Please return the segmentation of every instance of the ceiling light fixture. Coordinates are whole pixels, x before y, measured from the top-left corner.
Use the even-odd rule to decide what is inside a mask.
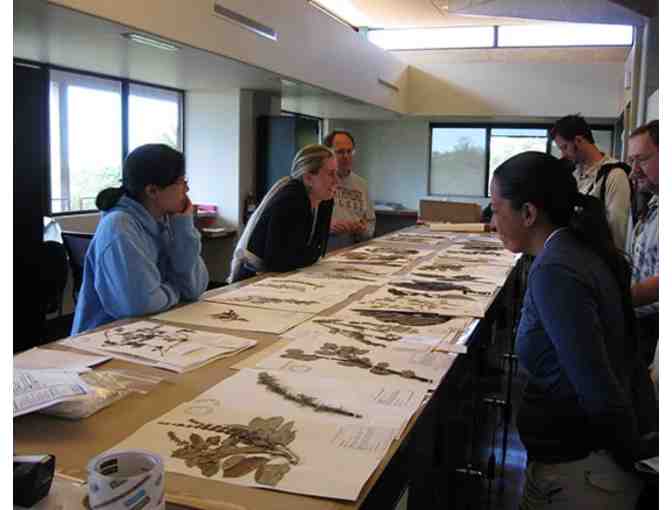
[[[346,26],[356,32],[359,32],[359,28],[353,25],[344,19],[322,5],[316,1],[312,0],[308,0],[308,4],[330,17],[336,21]]]
[[[125,33],[121,36],[132,41],[159,49],[167,51],[177,51],[181,48],[175,45],[157,38],[147,36],[143,34],[135,33]]]
[[[244,16],[221,5],[219,1],[216,1],[213,6],[213,11],[215,15],[237,25],[258,35],[274,41],[278,41],[278,34],[276,30],[248,17]]]
[[[464,10],[470,8],[478,6],[495,1],[496,0],[432,0],[432,2],[440,11],[445,12],[459,12]]]

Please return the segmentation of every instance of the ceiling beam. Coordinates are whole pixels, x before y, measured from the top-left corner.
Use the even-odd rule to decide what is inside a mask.
[[[652,17],[658,16],[658,0],[609,0],[610,2],[627,8],[643,16]]]

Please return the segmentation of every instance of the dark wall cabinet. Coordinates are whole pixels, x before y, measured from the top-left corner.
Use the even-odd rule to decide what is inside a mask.
[[[263,116],[258,118],[258,157],[256,198],[258,203],[279,178],[289,175],[293,159],[297,151],[303,147],[310,144],[319,143],[319,120],[310,118],[287,116]]]
[[[13,179],[13,261],[14,279],[13,302],[14,338],[14,352],[29,348],[39,343],[43,335],[44,317],[43,311],[38,305],[41,295],[36,295],[41,287],[40,271],[42,263],[41,259],[43,244],[43,217],[46,213],[46,193],[48,170],[48,74],[46,68],[15,61],[13,76],[14,82],[13,95],[13,152],[14,156]]]

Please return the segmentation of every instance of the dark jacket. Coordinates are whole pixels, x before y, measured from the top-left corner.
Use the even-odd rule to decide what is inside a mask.
[[[635,398],[641,383],[634,339],[625,335],[624,315],[620,289],[612,273],[596,254],[577,240],[569,230],[563,230],[552,237],[531,267],[516,343],[516,349],[522,365],[530,375],[518,416],[519,433],[531,460],[558,462],[577,460],[595,450],[606,449],[623,458],[635,457],[641,433],[649,432],[650,424],[645,425]]]
[[[325,252],[328,239],[334,200],[322,201],[318,208],[314,234],[310,240],[314,219],[309,198],[302,180],[292,179],[276,194],[261,213],[252,233],[247,249],[264,261],[264,271],[285,272],[314,264]]]

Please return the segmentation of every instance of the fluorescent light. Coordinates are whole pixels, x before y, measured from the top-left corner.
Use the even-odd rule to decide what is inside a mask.
[[[237,25],[258,35],[274,41],[278,41],[278,34],[276,30],[248,17],[244,16],[221,5],[219,1],[214,2],[213,10],[215,15]]]
[[[359,28],[349,22],[345,19],[341,17],[331,10],[320,3],[316,1],[312,0],[308,0],[308,4],[317,9],[326,15],[338,22],[353,30],[358,32]]]
[[[180,48],[177,46],[157,38],[150,37],[142,34],[136,33],[125,33],[121,36],[133,41],[156,48],[168,51],[178,51]]]

